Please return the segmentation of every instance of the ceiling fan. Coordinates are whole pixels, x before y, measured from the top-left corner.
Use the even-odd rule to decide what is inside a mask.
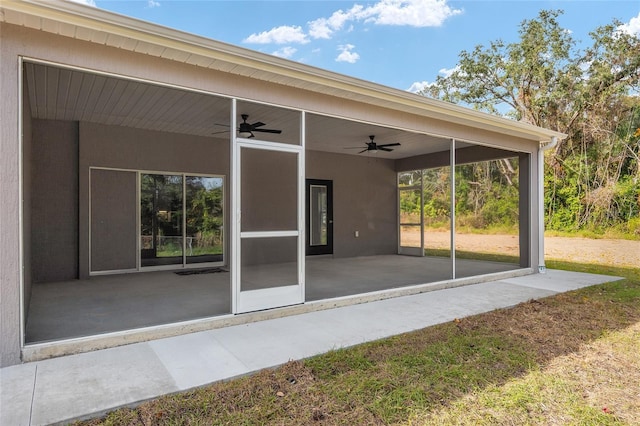
[[[241,115],[243,122],[239,124],[238,131],[239,136],[245,138],[254,138],[255,136],[252,132],[259,132],[277,134],[281,134],[283,130],[270,129],[260,128],[266,124],[262,122],[251,123],[246,122],[250,115],[246,114]],[[213,133],[214,134],[224,133],[228,131],[229,130]],[[217,124],[221,126],[225,126],[227,125],[221,124]]]
[[[366,147],[357,154],[363,153],[369,151],[377,152],[378,151],[383,151],[390,152],[394,150],[388,147],[393,146],[400,146],[400,143],[378,144],[374,141],[375,135],[369,135],[370,141],[365,143]],[[363,147],[361,146],[357,147],[347,147],[344,149],[360,149]]]

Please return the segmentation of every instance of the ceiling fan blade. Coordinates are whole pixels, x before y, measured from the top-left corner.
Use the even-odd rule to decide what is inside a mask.
[[[269,129],[253,129],[253,131],[258,132],[270,133],[279,134],[283,132],[281,130]]]
[[[353,146],[349,147],[343,147],[343,149],[361,149],[364,147],[360,146]]]
[[[261,122],[257,122],[253,124],[250,125],[254,128],[254,129],[258,127],[260,127],[266,125],[265,123]]]
[[[225,133],[229,133],[229,130],[223,130],[225,131],[220,131],[211,133],[211,135],[215,135]]]
[[[213,123],[214,126],[226,127],[230,127],[230,125],[229,124],[217,123]]]
[[[378,146],[377,149],[383,151],[389,152],[393,151],[393,149],[387,148],[383,146]]]
[[[365,149],[357,153],[359,154],[363,153],[369,150],[370,149],[366,148]]]
[[[389,144],[378,144],[377,146],[378,148],[383,147],[395,146],[399,146],[402,144],[398,143],[391,143]]]

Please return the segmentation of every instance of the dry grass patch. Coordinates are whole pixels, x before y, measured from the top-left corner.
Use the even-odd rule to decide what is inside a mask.
[[[520,378],[513,379],[501,386],[492,386],[466,396],[434,411],[415,411],[406,423],[410,425],[593,425],[635,425],[640,411],[640,328],[640,322],[621,331],[613,332],[583,347],[580,351],[556,358],[543,370],[532,371]]]
[[[616,419],[631,425],[639,420],[638,415],[640,411],[640,322],[622,331],[611,333],[587,346],[584,350],[552,362],[548,370],[550,374],[560,375],[580,387],[585,403],[597,410],[601,408],[604,413],[612,415]]]
[[[314,390],[316,380],[310,369],[303,362],[292,361],[276,369],[262,371],[252,376],[216,384],[176,395],[159,398],[142,404],[136,408],[116,410],[104,418],[82,423],[86,425],[268,425],[313,424],[319,422],[323,424],[340,424],[347,421],[356,424],[363,420],[370,424],[375,424],[375,419],[360,407],[347,407],[337,404],[324,394]],[[340,413],[340,421],[330,421],[336,412]]]

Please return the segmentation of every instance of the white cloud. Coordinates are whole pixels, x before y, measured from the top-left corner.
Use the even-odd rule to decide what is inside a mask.
[[[342,45],[338,46],[338,49],[341,53],[334,59],[338,62],[347,62],[352,64],[356,62],[360,59],[360,55],[358,53],[351,51],[356,47],[351,44]]]
[[[279,44],[295,43],[304,44],[310,42],[300,26],[281,26],[270,29],[272,30],[252,34],[244,40],[245,43],[268,44],[272,43]]]
[[[439,74],[440,74],[446,78],[450,77],[454,72],[458,71],[460,67],[458,66],[456,66],[456,67],[448,69],[447,68],[443,68],[439,70]]]
[[[421,92],[430,87],[434,85],[434,83],[426,81],[420,82],[414,82],[407,90],[407,91],[415,93]],[[459,71],[460,67],[458,66],[449,69],[445,68],[440,69],[438,73],[439,74],[446,78],[450,77],[454,72]]]
[[[433,85],[434,84],[426,81],[421,81],[423,82],[414,82],[407,90],[408,92],[417,93],[421,92],[427,88]]]
[[[84,4],[90,6],[96,7],[96,4],[94,0],[70,0],[77,3]]]
[[[148,0],[147,3],[147,7],[150,8],[160,7],[161,5],[158,1],[152,0]]]
[[[619,30],[626,33],[630,35],[640,36],[640,13],[635,17],[630,19],[630,21],[626,24],[621,25],[617,28]]]
[[[330,26],[326,18],[321,18],[314,21],[308,22],[309,28],[309,35],[316,39],[330,39],[334,31]]]
[[[334,12],[327,18],[323,17],[307,22],[308,32],[304,32],[300,26],[283,26],[274,28],[268,31],[252,34],[243,41],[247,43],[265,44],[308,43],[310,37],[314,39],[331,39],[336,32],[345,29],[349,31],[353,30],[353,23],[358,22],[372,23],[378,25],[425,27],[441,26],[445,20],[462,12],[462,10],[452,8],[447,4],[447,0],[380,0],[369,7],[357,4],[347,10],[338,10]]]
[[[346,22],[356,19],[357,15],[363,10],[363,6],[360,5],[356,5],[346,12],[339,10],[335,12],[328,18],[321,18],[308,22],[309,30],[309,35],[314,38],[329,39],[334,32],[343,28]]]
[[[462,13],[462,10],[449,7],[446,0],[382,0],[377,3],[363,10],[358,16],[359,19],[365,19],[365,21],[381,25],[407,26],[420,27],[432,27],[442,25],[447,18]]]
[[[297,51],[297,49],[290,46],[288,46],[277,50],[272,53],[275,56],[281,57],[287,59],[291,58]]]

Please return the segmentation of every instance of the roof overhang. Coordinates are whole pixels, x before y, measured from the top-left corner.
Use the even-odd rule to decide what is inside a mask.
[[[0,21],[91,42],[206,68],[306,90],[383,107],[399,111],[544,143],[550,142],[553,138],[564,139],[567,135],[528,124],[506,119],[445,102],[325,70],[296,62],[135,19],[74,2],[59,0],[8,0],[0,4]]]

